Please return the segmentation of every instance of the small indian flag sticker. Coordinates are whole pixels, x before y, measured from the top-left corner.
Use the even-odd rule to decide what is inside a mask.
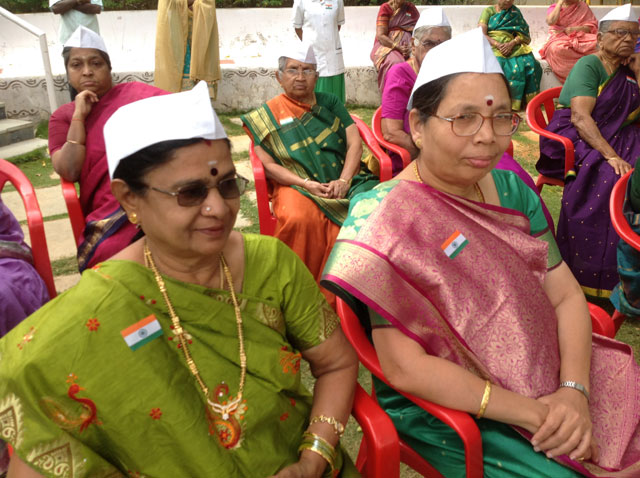
[[[134,351],[143,345],[163,334],[162,329],[156,317],[152,314],[127,328],[121,331],[121,334],[128,346]]]
[[[455,258],[469,243],[469,242],[459,230],[456,230],[441,246],[441,248],[447,256],[451,259]]]

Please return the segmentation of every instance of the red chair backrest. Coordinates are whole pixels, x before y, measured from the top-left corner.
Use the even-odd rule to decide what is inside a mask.
[[[404,167],[408,166],[412,160],[409,152],[400,146],[385,140],[382,130],[381,106],[375,110],[375,111],[372,117],[372,129],[375,138],[382,147],[396,154],[401,157]],[[384,180],[391,179],[389,178],[385,178]],[[380,181],[383,181],[382,176]]]
[[[633,231],[623,213],[623,206],[627,188],[628,182],[633,172],[633,169],[621,177],[614,186],[610,198],[610,214],[613,226],[620,237],[631,246],[640,251],[640,236]]]
[[[260,233],[264,235],[272,235],[274,234],[277,221],[276,217],[272,214],[270,207],[269,188],[266,177],[263,164],[256,154],[252,137],[250,135],[249,155],[252,167],[255,185],[259,219]]]
[[[86,224],[86,223],[75,187],[75,183],[67,181],[61,178],[61,184],[63,195],[70,220],[73,234],[77,246],[80,246],[84,238],[83,234]]]
[[[51,299],[53,299],[57,294],[53,277],[44,228],[42,215],[33,186],[29,180],[19,168],[13,164],[3,159],[0,159],[0,192],[7,181],[11,182],[19,193],[23,201],[25,207],[34,264],[36,270],[42,278],[46,285]]]
[[[378,160],[380,167],[380,182],[392,179],[392,161],[388,155],[380,146],[373,133],[366,124],[357,115],[351,115],[359,131],[361,138],[373,155]]]

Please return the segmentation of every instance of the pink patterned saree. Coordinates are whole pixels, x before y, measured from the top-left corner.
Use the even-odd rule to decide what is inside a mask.
[[[347,220],[325,270],[323,284],[348,300],[356,299],[375,311],[397,328],[420,344],[429,354],[448,359],[481,377],[517,393],[534,398],[549,394],[558,389],[560,362],[555,312],[543,288],[549,244],[542,239],[546,232],[531,236],[529,217],[516,210],[482,204],[449,195],[415,182],[399,181],[393,187],[382,185],[360,198],[350,211],[354,221]],[[634,360],[629,346],[594,334],[591,370],[591,412],[596,436],[601,448],[599,464],[575,462],[564,456],[557,459],[560,463],[590,477],[640,477],[640,370]]]

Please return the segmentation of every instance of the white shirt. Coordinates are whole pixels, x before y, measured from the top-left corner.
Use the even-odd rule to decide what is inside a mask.
[[[338,26],[345,23],[343,0],[294,0],[292,20],[294,28],[303,28],[303,40],[312,44],[316,59],[319,76],[324,77],[339,75],[345,72],[341,43],[339,36]]]
[[[74,9],[72,9],[61,15],[60,23],[59,38],[61,44],[64,44],[80,25],[82,25],[94,31],[95,33],[100,34],[97,14],[86,14]],[[103,4],[102,0],[91,0],[91,4],[103,7]],[[60,0],[49,0],[49,6],[51,7]]]

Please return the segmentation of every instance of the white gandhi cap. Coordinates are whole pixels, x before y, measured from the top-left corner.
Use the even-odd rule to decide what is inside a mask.
[[[413,104],[413,97],[416,90],[425,84],[445,76],[456,73],[504,73],[480,27],[454,37],[431,49],[424,57],[406,109],[411,109]]]
[[[111,179],[119,162],[130,155],[147,147],[164,141],[197,138],[215,140],[227,137],[223,127],[211,105],[207,83],[201,80],[192,90],[179,93],[150,97],[122,106],[109,118],[104,127],[104,134],[109,173]]]

